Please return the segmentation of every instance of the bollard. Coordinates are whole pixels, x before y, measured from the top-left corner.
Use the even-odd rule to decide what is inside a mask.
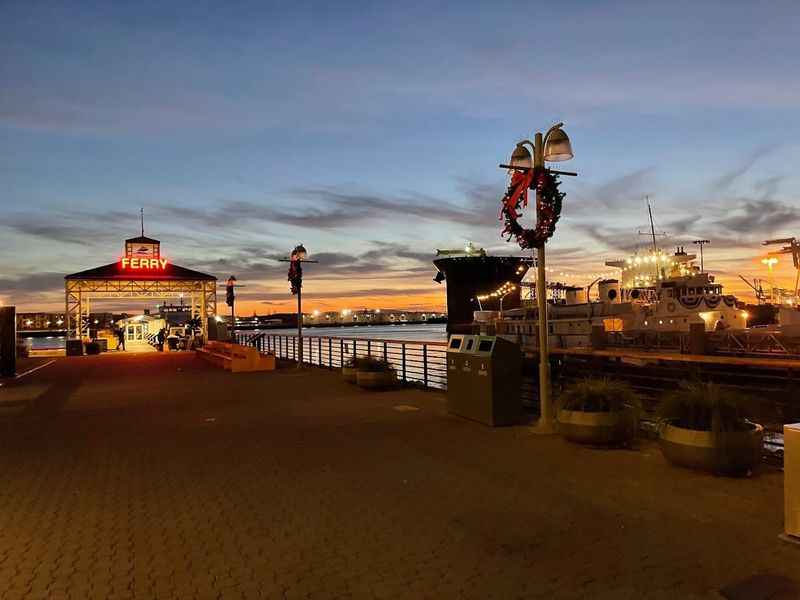
[[[14,305],[5,307],[0,307],[0,377],[14,377],[16,374],[16,313]]]
[[[785,507],[785,522],[784,533],[781,538],[789,542],[800,544],[800,423],[784,425],[784,485]]]

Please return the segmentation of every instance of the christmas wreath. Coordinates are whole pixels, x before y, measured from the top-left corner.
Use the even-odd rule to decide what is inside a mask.
[[[302,268],[301,261],[293,258],[290,263],[288,274],[288,280],[290,283],[291,294],[297,295],[300,291],[302,287]]]
[[[522,249],[539,248],[552,236],[561,213],[563,200],[565,194],[558,189],[560,184],[557,175],[549,172],[545,169],[530,169],[523,171],[514,171],[508,189],[501,201],[502,204],[500,218],[505,220],[505,226],[501,235],[508,235],[507,241],[514,237]],[[528,189],[538,190],[540,199],[537,214],[537,222],[534,229],[526,229],[518,222],[522,214],[520,210],[528,206]]]

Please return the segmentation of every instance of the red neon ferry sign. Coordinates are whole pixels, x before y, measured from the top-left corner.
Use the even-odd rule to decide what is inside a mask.
[[[121,268],[124,270],[165,270],[168,263],[168,260],[164,258],[149,258],[125,257],[121,259]]]

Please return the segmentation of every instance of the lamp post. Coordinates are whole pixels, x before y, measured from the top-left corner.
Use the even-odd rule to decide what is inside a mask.
[[[538,433],[546,434],[555,433],[554,415],[551,394],[548,336],[545,246],[543,242],[537,249],[537,279],[536,290],[538,310],[539,348],[539,384],[540,418],[533,430]],[[540,132],[535,133],[534,141],[524,140],[518,143],[511,156],[510,167],[532,168],[536,171],[544,169],[545,162],[559,162],[574,158],[569,138],[562,128],[564,123],[556,123],[544,135]],[[536,197],[537,222],[540,218],[541,194],[537,186]],[[575,175],[575,173],[552,171],[550,172],[568,175]],[[533,158],[527,148],[526,144],[533,149]]]
[[[288,280],[291,282],[291,292],[297,296],[297,369],[302,368],[303,358],[303,345],[302,328],[303,324],[302,301],[302,263],[315,263],[319,261],[307,260],[307,250],[302,244],[298,244],[292,251],[289,259],[285,259],[281,262],[289,262]]]
[[[226,285],[226,304],[231,308],[231,338],[233,338],[233,332],[236,326],[235,315],[235,290],[237,278],[232,275],[228,279]]]
[[[503,301],[506,296],[510,293],[511,293],[512,289],[508,289],[508,290],[501,294],[499,300],[499,307],[500,317],[502,320],[503,316]]]
[[[705,272],[704,271],[704,267],[703,250],[704,245],[710,243],[710,240],[704,239],[698,240],[693,241],[693,244],[699,245],[700,249],[701,269],[701,273]]]
[[[773,276],[773,269],[774,265],[778,263],[778,258],[770,256],[761,260],[761,263],[767,265],[769,274],[770,295],[770,299],[774,302],[774,298],[775,288]]]

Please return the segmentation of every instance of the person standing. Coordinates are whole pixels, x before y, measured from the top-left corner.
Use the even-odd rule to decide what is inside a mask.
[[[125,328],[124,326],[117,329],[116,334],[117,332],[118,343],[117,350],[127,351],[126,350],[125,338],[126,338]]]
[[[159,331],[157,335],[158,344],[160,353],[164,351],[164,344],[166,336],[165,332],[165,328],[162,327]]]

